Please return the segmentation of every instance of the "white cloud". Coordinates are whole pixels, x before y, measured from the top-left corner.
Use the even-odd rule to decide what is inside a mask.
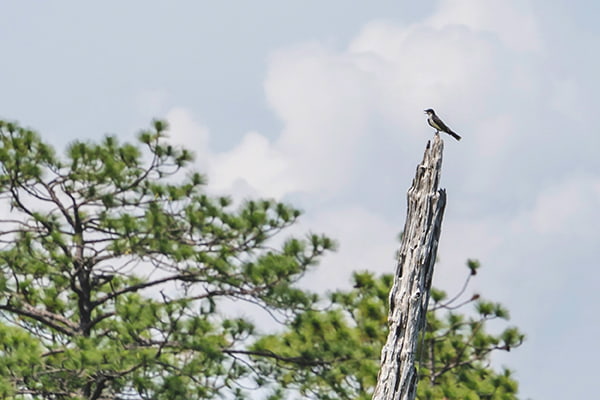
[[[249,132],[243,138],[239,145],[229,151],[213,155],[212,162],[209,169],[210,173],[210,183],[212,188],[220,192],[226,192],[230,188],[234,188],[234,192],[249,196],[264,196],[278,199],[299,188],[294,180],[287,177],[289,169],[289,162],[284,155],[279,151],[263,136],[255,132]]]
[[[314,191],[330,191],[338,189],[347,183],[360,142],[368,133],[367,126],[372,95],[365,75],[351,54],[339,53],[320,45],[309,44],[275,52],[270,58],[268,73],[265,83],[265,90],[269,104],[284,123],[284,128],[275,146],[283,153],[290,163],[290,177],[298,182],[303,190]]]
[[[460,25],[476,31],[489,33],[494,35],[507,46],[517,51],[538,51],[543,47],[538,25],[534,16],[532,6],[529,1],[514,1],[500,0],[482,1],[460,0],[441,0],[435,14],[428,19],[427,24],[437,29],[441,29],[454,25]]]
[[[347,49],[338,50],[318,43],[306,43],[278,50],[270,54],[264,87],[268,103],[284,126],[276,139],[270,140],[258,132],[248,132],[236,147],[218,154],[203,153],[212,186],[221,191],[234,190],[245,195],[262,195],[278,198],[297,192],[324,198],[342,192],[356,183],[356,177],[370,169],[376,157],[362,157],[361,153],[385,134],[397,148],[396,158],[431,131],[425,126],[422,108],[435,107],[460,132],[471,138],[468,162],[495,160],[489,167],[498,168],[514,145],[515,117],[502,106],[495,109],[494,104],[505,104],[523,78],[536,81],[527,68],[516,68],[505,61],[514,49],[523,50],[515,42],[507,21],[516,21],[523,36],[521,46],[539,48],[537,28],[526,6],[519,8],[513,3],[469,4],[463,1],[443,2],[431,18],[411,25],[401,26],[382,21],[369,22],[350,43]],[[207,129],[201,128],[197,138],[192,131],[193,121],[180,110],[172,110],[169,118],[179,121],[176,129],[187,145],[208,149]],[[480,169],[470,174],[485,171],[484,161]]]
[[[557,301],[555,296],[571,279],[577,281],[579,274],[595,275],[595,248],[598,242],[594,221],[600,221],[600,176],[579,175],[556,182],[539,193],[537,199],[521,210],[516,208],[512,214],[487,215],[480,217],[454,218],[444,222],[440,251],[443,267],[436,271],[436,281],[443,287],[448,287],[457,271],[455,267],[467,258],[478,258],[484,267],[479,285],[483,284],[485,295],[505,303],[520,318],[515,322],[527,331],[540,332],[551,323],[555,323],[556,316],[552,307],[537,307],[537,305]],[[579,272],[574,277],[573,269],[576,265]],[[589,281],[581,285],[592,285]],[[593,249],[591,254],[585,249]]]
[[[465,263],[467,259],[476,259],[481,261],[484,267],[483,274],[488,275],[487,263],[503,244],[504,238],[502,227],[502,221],[494,217],[487,217],[478,219],[469,218],[465,220],[457,219],[444,220],[438,253],[440,263],[436,267],[434,285],[452,293],[458,292],[468,273]]]
[[[339,244],[339,251],[326,256],[319,267],[311,272],[303,282],[304,286],[316,291],[332,290],[338,288],[347,288],[351,285],[350,277],[354,271],[367,270],[379,273],[394,273],[396,265],[394,255],[400,243],[396,240],[400,229],[396,221],[391,221],[378,213],[356,205],[347,205],[331,209],[326,209],[307,213],[295,229],[298,233],[309,229],[314,232],[323,232],[336,240]]]
[[[201,168],[207,168],[210,164],[210,160],[211,154],[209,146],[210,133],[207,127],[196,121],[190,111],[181,107],[177,107],[167,111],[166,118],[170,126],[169,133],[169,138],[170,142],[184,147],[191,150],[195,153],[196,161]]]
[[[442,109],[461,119],[475,115],[484,107],[485,103],[472,100],[496,95],[498,81],[506,79],[501,55],[504,50],[483,35],[458,27],[431,28],[423,24],[417,24],[401,28],[387,22],[377,21],[368,24],[352,42],[349,48],[350,53],[371,57],[371,61],[366,68],[372,77],[376,92],[375,98],[380,111],[387,118],[406,128],[410,132],[418,132],[423,124],[423,115],[415,111],[430,107],[437,109]]]
[[[541,234],[553,234],[568,235],[572,237],[596,235],[596,226],[591,221],[600,221],[600,177],[582,176],[562,181],[540,193],[529,218],[536,233]]]
[[[246,134],[238,145],[232,149],[221,153],[214,152],[210,147],[210,133],[208,129],[195,119],[190,111],[184,108],[173,108],[166,114],[170,125],[169,139],[172,143],[183,146],[194,151],[196,158],[196,166],[209,177],[208,188],[215,193],[232,195],[239,199],[247,197],[257,197],[261,196],[279,198],[296,189],[296,185],[291,179],[287,179],[288,172],[287,161],[281,153],[270,143],[268,139],[256,132],[250,132]]]
[[[404,148],[417,147],[421,152],[425,132],[429,133],[422,110],[426,107],[440,108],[441,115],[451,117],[452,126],[471,128],[465,135],[458,161],[462,183],[473,187],[462,195],[481,195],[482,187],[494,189],[495,182],[484,177],[522,175],[521,167],[508,164],[518,142],[516,118],[504,105],[520,82],[537,80],[528,67],[514,68],[505,59],[516,51],[541,48],[536,24],[527,8],[517,9],[514,3],[467,4],[461,1],[441,3],[434,16],[418,23],[402,26],[383,21],[368,22],[346,49],[338,50],[316,43],[296,45],[274,52],[269,58],[267,75],[264,85],[268,103],[283,124],[280,134],[274,141],[257,132],[248,132],[237,146],[221,153],[205,152],[210,185],[213,190],[243,197],[264,196],[280,199],[295,193],[303,193],[308,202],[319,203],[328,196],[342,192],[346,187],[359,185],[356,176],[389,181],[383,157],[400,157]],[[354,260],[350,270],[361,268],[361,257],[352,250],[359,248],[368,255],[367,259],[392,256],[396,246],[394,239],[401,226],[383,227],[381,236],[367,230],[369,217],[344,203],[335,211],[318,211],[321,230],[340,240],[343,246],[330,265],[349,265],[344,261]],[[467,257],[491,257],[502,244],[502,236],[490,227],[502,218],[491,216],[479,221],[448,221],[440,256],[454,265],[463,265]],[[194,123],[190,115],[180,110],[170,112],[174,129],[187,145],[199,130],[198,148],[208,149],[208,130]],[[377,149],[378,153],[361,159],[361,154],[372,142],[381,142],[381,133],[372,126],[373,119],[380,126],[394,126],[393,148]],[[511,18],[519,24],[523,43],[516,43],[508,22]],[[445,282],[462,281],[462,274],[442,273]],[[399,178],[412,178],[412,165],[410,171],[401,171]],[[465,198],[465,204],[476,204],[481,198]],[[376,212],[371,218],[386,218]],[[386,250],[378,247],[378,243],[385,243]]]

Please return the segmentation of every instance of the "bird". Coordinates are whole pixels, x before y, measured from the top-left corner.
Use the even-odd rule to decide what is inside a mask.
[[[434,109],[429,108],[429,109],[424,110],[428,117],[427,121],[430,126],[436,129],[436,133],[439,133],[439,131],[445,132],[453,137],[457,140],[461,140],[461,136],[452,131],[435,113]]]

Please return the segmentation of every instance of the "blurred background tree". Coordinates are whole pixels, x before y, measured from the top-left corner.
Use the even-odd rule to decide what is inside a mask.
[[[272,398],[290,398],[282,388],[300,392],[302,398],[329,399],[370,399],[377,381],[381,349],[386,340],[388,332],[388,296],[394,277],[388,274],[377,277],[369,272],[356,272],[354,276],[354,288],[349,291],[337,291],[330,295],[331,305],[324,311],[308,311],[298,316],[290,329],[282,334],[268,335],[257,342],[254,347],[261,350],[270,349],[286,358],[263,359],[260,363],[264,376],[276,376]],[[425,333],[421,338],[417,356],[419,380],[417,399],[474,399],[503,400],[517,399],[518,385],[507,368],[497,371],[490,366],[493,351],[508,351],[522,344],[525,336],[514,327],[506,327],[496,335],[486,331],[486,322],[493,320],[509,320],[508,311],[499,304],[483,300],[478,293],[463,299],[468,285],[480,266],[476,260],[468,260],[467,265],[469,271],[462,289],[450,300],[442,290],[432,289]],[[469,305],[475,305],[472,311],[465,309]],[[286,359],[296,360],[291,364]]]

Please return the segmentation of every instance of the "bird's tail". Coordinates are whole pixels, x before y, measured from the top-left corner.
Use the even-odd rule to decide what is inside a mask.
[[[461,140],[461,136],[450,130],[448,130],[447,133],[449,134],[457,140],[459,141]]]

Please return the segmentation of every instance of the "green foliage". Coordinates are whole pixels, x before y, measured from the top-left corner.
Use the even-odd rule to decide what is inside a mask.
[[[211,197],[203,192],[204,177],[189,169],[192,153],[165,142],[166,122],[155,121],[151,129],[140,133],[139,144],[120,143],[115,136],[107,136],[98,143],[74,141],[62,158],[34,132],[11,122],[0,122],[0,193],[12,213],[0,221],[0,279],[2,322],[0,334],[4,348],[0,365],[0,397],[24,395],[46,399],[77,398],[211,399],[221,395],[243,396],[242,381],[253,379],[253,365],[244,352],[250,339],[255,335],[251,321],[227,316],[222,299],[234,299],[289,318],[312,307],[318,297],[293,286],[324,252],[335,246],[329,238],[318,235],[289,239],[276,249],[269,240],[296,221],[301,212],[284,204],[264,200],[247,202],[234,209],[228,197]]]
[[[253,199],[233,208],[231,198],[210,196],[203,192],[204,176],[190,169],[191,152],[166,143],[167,123],[155,120],[150,129],[139,133],[137,144],[121,143],[115,136],[106,136],[98,143],[74,141],[62,158],[34,132],[15,123],[0,121],[0,201],[11,213],[0,218],[0,398],[22,399],[182,399],[245,398],[252,383],[272,400],[294,397],[322,399],[369,399],[375,385],[381,348],[387,335],[388,295],[393,277],[355,273],[353,290],[332,293],[327,308],[317,295],[294,286],[325,252],[336,247],[331,239],[315,234],[283,240],[276,247],[271,239],[296,222],[301,212],[282,203]],[[487,367],[491,351],[516,348],[524,338],[515,327],[496,335],[485,333],[486,321],[509,318],[505,308],[474,296],[461,304],[475,302],[476,308],[471,318],[457,313],[454,300],[435,288],[431,293],[432,305],[420,352],[419,399],[514,399],[517,387],[508,370],[498,373]],[[237,311],[245,305],[262,308],[285,325],[279,334],[260,335],[250,320],[230,313],[233,300]],[[469,259],[469,278],[475,275],[480,263]]]
[[[2,324],[0,324],[0,397],[5,398],[13,393],[14,389],[12,383],[11,377],[17,375],[27,375],[29,367],[41,364],[41,350],[37,340],[24,330]]]
[[[332,304],[326,311],[305,313],[298,316],[290,329],[282,334],[266,336],[255,343],[254,350],[258,352],[269,350],[278,355],[259,361],[264,376],[275,376],[274,393],[280,393],[279,398],[290,398],[295,391],[302,398],[329,399],[370,399],[376,384],[381,349],[388,336],[388,296],[393,277],[387,274],[377,278],[370,273],[354,273],[354,290],[331,293]],[[515,327],[508,327],[498,334],[486,333],[486,322],[496,319],[508,319],[508,313],[501,305],[481,300],[478,294],[456,305],[460,296],[448,301],[445,293],[434,288],[431,292],[431,301],[426,331],[418,350],[418,370],[420,378],[417,394],[418,399],[438,400],[469,399],[504,400],[516,399],[517,385],[506,368],[498,372],[488,367],[492,351],[503,350],[507,351],[522,344],[524,337]],[[474,312],[469,316],[454,311],[470,303],[475,303]],[[463,293],[472,274],[470,272],[465,286],[459,295]],[[288,389],[288,396],[281,395],[282,389]],[[469,271],[473,261],[468,261]]]

